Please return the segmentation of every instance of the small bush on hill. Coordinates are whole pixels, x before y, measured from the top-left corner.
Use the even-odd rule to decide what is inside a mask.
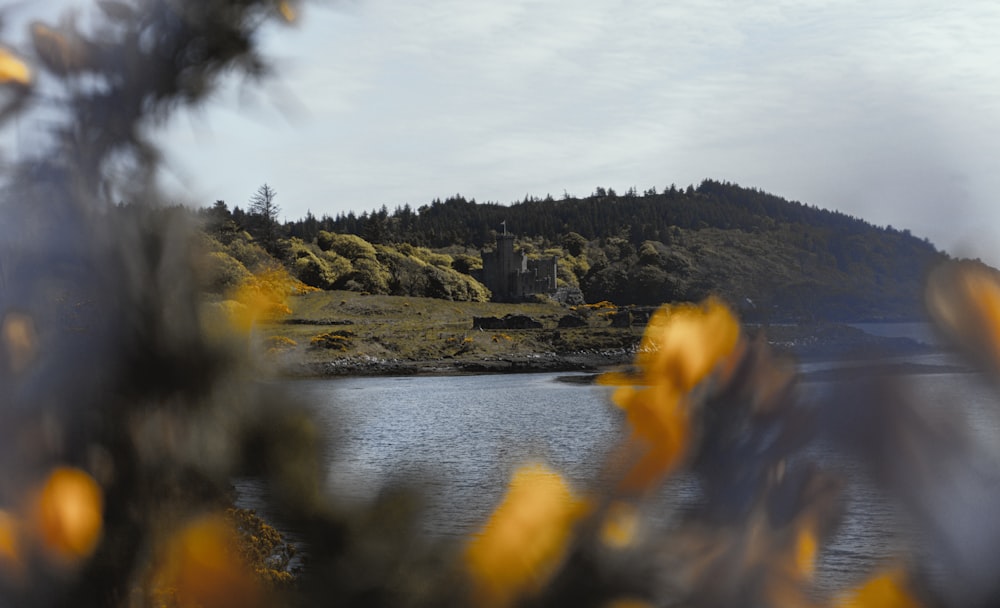
[[[377,247],[379,261],[391,275],[390,290],[391,295],[404,295],[462,301],[489,301],[490,293],[482,284],[468,276],[450,268],[433,265],[418,257],[404,254],[400,249],[381,245]],[[419,248],[409,247],[414,251]]]
[[[290,350],[296,347],[297,345],[296,341],[285,336],[277,335],[268,337],[265,341],[265,345],[268,353],[278,353]]]
[[[331,251],[352,261],[363,258],[374,260],[376,256],[376,251],[374,246],[360,237],[350,234],[335,234],[324,231],[320,231],[317,237],[317,243],[322,251]]]
[[[354,334],[348,330],[334,330],[336,331],[327,332],[316,336],[311,339],[310,345],[315,348],[329,349],[344,352],[350,348]]]
[[[244,265],[230,255],[222,251],[212,251],[205,258],[205,279],[206,289],[211,293],[222,294],[235,288],[251,278],[251,274]]]
[[[326,290],[335,289],[340,281],[346,278],[352,270],[352,266],[348,260],[333,253],[320,251],[318,247],[297,238],[293,238],[283,242],[283,248],[286,252],[286,263],[294,276],[307,285]]]
[[[389,283],[393,276],[374,258],[359,257],[351,261],[352,272],[347,277],[346,286],[353,282],[355,286],[352,290],[365,292],[373,294],[390,294]]]
[[[457,254],[453,256],[452,268],[458,272],[465,274],[471,274],[473,271],[482,269],[482,261],[481,257],[465,254]]]
[[[246,232],[242,232],[235,236],[222,250],[243,264],[248,271],[253,272],[258,272],[262,269],[271,266],[275,263],[274,259],[265,249],[255,242],[252,236]]]

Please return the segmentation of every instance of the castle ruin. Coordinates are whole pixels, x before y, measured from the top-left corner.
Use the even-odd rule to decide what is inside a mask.
[[[556,291],[556,283],[558,256],[548,256],[530,261],[524,252],[514,250],[514,235],[507,233],[505,223],[503,232],[497,235],[495,250],[482,252],[483,267],[480,280],[492,293],[492,301],[507,302],[519,301],[535,294],[550,294]]]

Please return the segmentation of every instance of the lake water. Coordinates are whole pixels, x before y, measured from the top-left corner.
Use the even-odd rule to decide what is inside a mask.
[[[622,412],[609,403],[609,388],[557,381],[555,373],[438,377],[362,378],[294,381],[292,388],[315,404],[317,418],[337,448],[329,457],[329,489],[341,500],[363,502],[372,499],[385,484],[402,481],[422,487],[430,502],[425,522],[427,533],[435,535],[465,535],[477,529],[501,498],[513,469],[529,460],[541,460],[562,473],[578,489],[597,477],[606,452],[624,433]],[[844,472],[849,481],[846,517],[832,543],[822,551],[820,569],[824,586],[834,589],[858,580],[899,549],[900,518],[890,503],[852,465],[816,447],[809,456]],[[973,425],[994,451],[1000,428],[991,407],[998,400],[991,388],[971,374],[946,373],[907,377],[910,390],[936,408],[975,418]],[[682,477],[665,488],[663,500],[671,506],[697,503],[697,484]],[[829,382],[805,382],[801,387],[806,394],[820,395],[833,385]],[[927,355],[910,359],[924,363],[949,363],[947,355]],[[256,488],[252,483],[241,483],[239,488],[251,505]]]
[[[853,323],[847,324],[875,336],[886,337],[900,337],[909,338],[919,343],[927,345],[938,345],[942,344],[941,338],[934,330],[933,326],[927,322],[917,321],[913,322],[875,322]]]

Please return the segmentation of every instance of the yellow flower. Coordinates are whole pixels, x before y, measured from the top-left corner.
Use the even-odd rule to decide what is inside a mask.
[[[297,18],[297,14],[295,9],[290,2],[282,0],[279,4],[278,9],[283,19],[288,23],[293,23]]]
[[[31,81],[31,71],[25,63],[7,50],[0,48],[0,84],[6,84],[11,83],[23,85],[29,85]]]
[[[995,271],[984,265],[968,262],[946,264],[938,268],[929,276],[926,295],[928,311],[940,329],[944,331],[964,349],[986,360],[996,371],[1000,371],[1000,278]]]
[[[521,467],[514,475],[505,498],[480,533],[471,542],[466,553],[466,563],[474,584],[477,605],[497,608],[511,605],[518,597],[538,592],[555,571],[563,557],[574,525],[585,511],[585,504],[575,497],[558,474],[539,464]]]
[[[834,604],[835,608],[920,608],[921,604],[906,587],[904,573],[900,570],[893,570],[870,579],[862,585],[845,596],[838,598]]]
[[[704,380],[736,351],[740,336],[739,325],[727,307],[718,300],[710,299],[700,305],[665,306],[656,312],[647,327],[635,362],[640,369],[639,379],[619,374],[605,374],[600,380],[602,384],[619,386],[612,397],[614,402],[625,411],[635,439],[644,445],[645,452],[623,480],[623,490],[634,491],[648,489],[676,467],[687,448],[690,437],[690,416],[687,394]]]
[[[12,371],[16,373],[24,371],[37,354],[38,346],[37,334],[31,317],[23,313],[9,312],[4,317],[0,327],[0,340],[3,344]]]
[[[222,515],[206,515],[191,522],[178,531],[168,542],[159,568],[154,576],[154,591],[159,594],[174,595],[172,604],[182,607],[215,608],[262,606],[264,600],[261,588],[250,569],[239,557],[237,545],[237,533]]]
[[[638,510],[634,505],[619,501],[611,504],[607,510],[600,531],[601,539],[606,546],[616,549],[625,549],[634,543],[637,537],[640,526],[640,519]]]
[[[42,486],[36,498],[34,511],[36,527],[43,547],[51,558],[61,563],[71,564],[90,555],[94,550],[100,538],[103,526],[103,493],[95,480],[83,470],[67,467],[59,467],[52,472]]]
[[[8,580],[20,578],[23,568],[23,559],[21,545],[21,526],[17,518],[8,512],[0,510],[0,574],[4,575]]]
[[[230,297],[237,304],[229,308],[228,312],[230,320],[237,329],[248,332],[258,323],[292,313],[287,300],[297,289],[297,281],[282,269],[271,269],[254,275],[238,287]]]
[[[811,527],[803,527],[797,533],[794,551],[794,562],[796,571],[805,579],[812,579],[815,573],[816,557],[818,553],[819,545],[818,540],[814,531]]]

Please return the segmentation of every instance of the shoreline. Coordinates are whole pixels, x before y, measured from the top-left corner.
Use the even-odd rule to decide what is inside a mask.
[[[559,306],[548,303],[529,302],[520,304],[451,302],[407,296],[378,296],[344,292],[323,292],[296,296],[291,316],[261,327],[262,347],[274,356],[269,362],[289,377],[412,376],[561,372],[595,373],[633,363],[646,329],[645,318],[621,315],[605,306]],[[747,339],[766,339],[776,353],[803,362],[831,360],[871,360],[941,351],[941,347],[928,345],[923,337],[906,332],[895,333],[912,337],[888,337],[870,334],[846,322],[744,323]]]
[[[637,349],[614,349],[587,353],[543,353],[500,355],[483,358],[400,359],[365,356],[343,356],[324,361],[300,362],[283,365],[282,374],[293,378],[387,377],[398,376],[450,376],[492,374],[544,373],[572,373],[598,375],[603,372],[633,365]],[[790,348],[786,345],[771,344],[778,356],[789,358],[799,364],[829,362],[833,364],[830,368],[799,371],[803,381],[869,377],[877,375],[897,375],[947,373],[976,373],[976,368],[960,364],[928,364],[894,360],[901,357],[951,353],[949,349],[917,343],[907,339],[888,338],[892,348],[849,348],[822,348],[813,343],[804,347]]]

